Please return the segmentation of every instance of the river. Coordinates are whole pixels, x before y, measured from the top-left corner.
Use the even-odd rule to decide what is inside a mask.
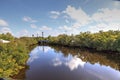
[[[75,49],[71,48],[59,47],[39,46],[38,46],[32,50],[29,55],[31,56],[27,62],[27,64],[28,68],[23,71],[22,72],[22,77],[20,77],[24,80],[120,80],[120,60],[117,59],[120,59],[120,55],[119,54],[115,56],[110,54],[104,53],[91,52],[87,50]]]

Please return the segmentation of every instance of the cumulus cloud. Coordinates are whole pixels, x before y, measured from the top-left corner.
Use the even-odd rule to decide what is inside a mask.
[[[37,27],[35,24],[31,24],[30,27],[36,29]]]
[[[63,30],[68,31],[72,30],[72,27],[69,27],[66,25],[62,26],[60,26],[59,29]]]
[[[97,24],[93,26],[90,26],[89,29],[91,32],[97,32],[101,30],[105,31],[112,30],[120,30],[120,24],[118,23],[109,23],[111,24],[99,23],[101,24]]]
[[[100,30],[106,31],[109,30],[117,30],[119,29],[120,31],[120,9],[118,8],[108,9],[110,8],[105,8],[99,9],[95,12],[90,15],[87,13],[81,8],[77,8],[73,6],[68,5],[62,12],[56,11],[51,11],[50,14],[51,14],[50,17],[54,19],[57,19],[60,15],[63,20],[64,18],[63,22],[64,20],[66,24],[62,25],[64,26],[58,26],[58,27],[54,29],[50,27],[46,26],[38,27],[34,24],[30,24],[31,28],[35,28],[39,30],[35,32],[42,34],[41,33],[41,32],[45,32],[45,35],[49,35],[56,36],[63,33],[70,34],[78,34],[81,32],[79,31],[84,31],[86,28],[86,32],[88,29],[88,31],[97,32]],[[36,22],[36,20],[31,19],[33,18],[28,17],[24,17],[23,19],[24,21],[32,23],[32,22]],[[116,5],[118,4],[117,2]]]
[[[69,5],[68,5],[65,11],[62,12],[66,14],[67,14],[70,18],[74,20],[78,23],[82,25],[80,26],[83,26],[89,23],[90,19],[89,15],[86,14],[85,11],[84,12],[81,8],[77,9],[76,8]]]
[[[39,28],[39,30],[44,31],[52,30],[52,28],[47,26],[43,26]]]
[[[111,9],[107,8],[98,9],[96,12],[91,15],[91,16],[86,13],[85,11],[80,8],[78,8],[78,9],[72,6],[68,5],[67,7],[63,12],[63,13],[71,18],[71,20],[73,20],[76,22],[72,23],[72,26],[65,26],[59,27],[59,29],[63,29],[68,31],[73,30],[76,32],[76,30],[79,34],[78,28],[80,31],[80,27],[81,29],[86,26],[87,26],[87,29],[88,31],[97,32],[100,30],[106,31],[111,30],[116,30],[120,29],[120,22],[119,24],[120,20],[120,9],[116,8]],[[69,17],[65,18],[65,19],[69,19],[67,18]],[[91,26],[92,25],[94,26]]]
[[[37,47],[31,51],[30,56],[30,57],[27,62],[29,65],[31,63],[35,60],[39,58],[40,54],[38,54],[39,50],[39,47]]]
[[[113,0],[112,2],[112,6],[117,7],[115,8],[120,8],[120,0]]]
[[[53,14],[60,15],[60,12],[56,11],[52,11],[49,13]]]
[[[26,36],[26,37],[31,35],[29,34],[28,30],[24,29],[22,30],[21,31],[17,33],[17,37],[21,37]]]
[[[23,21],[32,23],[37,22],[37,20],[33,20],[32,18],[28,16],[24,16],[23,19]]]
[[[62,30],[61,33],[62,31],[66,33],[65,34],[71,35],[72,34],[76,34],[80,33],[80,29],[79,31],[80,27],[80,24],[79,23],[74,23],[72,26],[68,26],[66,25],[58,27],[58,29]]]
[[[50,35],[53,36],[58,36],[58,35],[63,33],[64,32],[60,29],[57,29],[53,28],[55,29],[52,28],[48,29],[50,28],[46,29],[40,28],[39,30],[38,28],[38,32],[37,30],[35,34],[37,34],[41,36],[43,31],[44,33],[45,38],[46,37]]]
[[[58,58],[54,58],[56,59],[53,59],[53,65],[54,67],[61,66],[62,65],[62,61]]]
[[[66,23],[70,23],[69,20],[66,19],[65,21]]]
[[[83,68],[86,62],[82,61],[81,59],[76,56],[74,56],[71,60],[65,63],[66,67],[67,65],[72,72],[74,69],[78,69],[79,66]]]
[[[54,19],[57,19],[59,17],[60,13],[59,11],[52,11],[50,12],[51,16],[50,17]]]
[[[64,65],[70,69],[72,71],[76,69],[78,69],[78,67],[84,68],[84,65],[87,63],[81,60],[81,59],[76,56],[71,57],[70,59],[70,56],[68,60],[68,57],[65,57],[62,59],[58,57],[57,57],[52,60],[52,64],[54,67],[58,67],[59,66]]]
[[[75,7],[68,5],[66,9],[60,13],[64,14],[63,17],[64,18],[66,23],[68,24],[72,24],[68,26],[68,25],[59,26],[58,29],[60,29],[62,34],[62,32],[64,32],[69,35],[72,34],[78,34],[80,32],[80,28],[88,24],[89,22],[90,24],[90,20],[91,20],[89,16],[90,15],[86,15],[88,14],[86,13],[80,8],[76,9]],[[72,21],[72,23],[69,22]]]
[[[42,34],[43,31],[44,33],[45,38],[46,37],[50,35],[54,36],[50,33],[56,32],[54,31],[56,30],[54,30],[50,27],[46,26],[43,26],[39,27],[37,31],[34,33],[39,35],[37,36],[41,36]],[[53,31],[52,32],[52,30],[53,30]],[[55,34],[56,33],[54,33],[54,34]]]
[[[5,20],[1,19],[0,20],[0,26],[5,27],[9,26],[8,25],[8,24]]]
[[[103,8],[104,9],[99,9],[97,12],[92,15],[92,20],[93,20],[97,22],[105,22],[109,23],[113,22],[111,23],[116,22],[120,22],[120,9],[115,9]]]
[[[38,47],[40,46],[37,47],[31,51],[30,56],[30,57],[27,62],[29,65],[31,63],[35,60],[41,57],[39,56],[41,55],[40,52],[41,51],[45,53],[47,53],[52,49],[49,47],[45,47],[45,49],[43,45],[43,47]]]
[[[120,30],[120,22],[119,24],[120,20],[120,9],[116,9],[102,8],[104,9],[100,9],[95,13],[93,14],[91,18],[92,18],[92,20],[95,24],[94,25],[89,27],[89,30],[93,32],[97,32],[101,30],[105,31],[112,30]]]
[[[0,31],[0,33],[11,33],[12,35],[12,33],[11,29],[7,27],[3,27]]]
[[[0,19],[0,33],[6,33],[4,34],[8,33],[12,33],[10,34],[15,35],[11,32],[13,31],[10,29],[8,24],[5,20],[1,19]]]
[[[58,36],[58,35],[63,33],[63,31],[58,29],[53,29],[53,31],[49,31],[45,32],[49,34],[46,35]]]

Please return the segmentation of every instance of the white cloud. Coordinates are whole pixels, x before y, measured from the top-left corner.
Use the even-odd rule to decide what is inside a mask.
[[[46,35],[58,36],[58,35],[63,33],[63,31],[58,29],[53,29],[52,31],[48,31],[45,33],[49,33]]]
[[[47,30],[46,28],[46,30],[41,28],[42,29],[38,29],[38,32],[37,30],[35,34],[37,34],[41,36],[43,31],[44,33],[44,37],[46,37],[50,35],[53,36],[58,36],[58,35],[63,33],[63,31],[59,29],[55,29],[51,28]]]
[[[40,57],[41,53],[40,55],[39,51],[43,51],[45,53],[50,53],[48,52],[52,49],[49,47],[45,47],[45,49],[43,45],[43,47],[39,47],[39,46],[35,48],[31,51],[30,56],[30,57],[27,62],[29,64],[33,62],[35,60],[39,58],[40,58]]]
[[[65,25],[63,26],[57,27],[60,29],[66,31],[71,31],[72,29],[72,28]]]
[[[30,56],[30,57],[27,62],[29,65],[31,63],[35,60],[39,58],[40,54],[38,54],[39,50],[39,47],[37,47],[31,51]]]
[[[52,11],[49,13],[53,14],[60,15],[60,12],[56,11]]]
[[[89,30],[93,32],[98,32],[100,30],[106,31],[111,30],[120,30],[120,9],[116,9],[102,8],[104,9],[99,9],[97,12],[92,15],[92,17],[91,17],[93,22],[96,22],[94,25],[89,27]]]
[[[46,37],[50,35],[54,36],[53,35],[52,33],[56,34],[54,30],[50,27],[46,26],[41,26],[43,27],[39,27],[39,28],[36,32],[35,34],[39,34],[37,35],[42,36],[42,32],[44,32],[44,37]]]
[[[52,60],[52,65],[55,67],[62,66],[60,65],[65,65],[66,66],[72,71],[76,69],[78,69],[79,65],[81,68],[84,68],[84,66],[86,62],[82,61],[81,59],[76,56],[72,56],[74,57],[69,58],[71,57],[65,57],[62,59],[58,57],[57,57]]]
[[[21,37],[26,36],[26,37],[31,35],[29,33],[26,29],[22,30],[21,31],[17,33],[17,37]]]
[[[52,17],[53,18],[55,19],[59,17],[60,16],[62,16],[62,20],[63,18],[64,20],[67,24],[66,26],[65,24],[62,26],[57,27],[59,28],[53,29],[52,28],[45,26],[41,26],[43,27],[39,28],[40,31],[44,31],[46,35],[47,34],[52,35],[52,36],[56,36],[60,34],[64,34],[63,33],[70,35],[71,34],[79,34],[81,30],[82,31],[84,31],[82,32],[89,30],[87,31],[98,32],[100,30],[106,31],[109,30],[118,30],[120,27],[120,9],[116,8],[117,9],[113,8],[114,9],[105,8],[99,9],[94,13],[90,15],[85,12],[82,8],[76,8],[73,6],[68,5],[66,9],[65,10],[61,12],[57,11],[51,11],[50,13]],[[92,25],[94,26],[91,26]]]
[[[12,29],[8,28],[9,25],[8,24],[5,20],[1,19],[0,20],[0,25],[1,29],[0,27],[0,33],[6,33],[4,34],[8,33],[12,33],[10,34],[14,35],[11,30]]]
[[[8,26],[8,24],[5,20],[1,19],[0,20],[0,26],[4,27]]]
[[[114,1],[113,4],[113,6],[118,7],[120,7],[120,1]]]
[[[56,59],[53,59],[53,65],[54,67],[61,66],[62,65],[62,61],[58,58],[54,58]]]
[[[59,17],[60,13],[61,12],[56,11],[52,11],[50,12],[51,16],[50,17],[54,19],[57,19]]]
[[[115,9],[103,8],[104,9],[99,9],[98,12],[94,13],[92,17],[93,20],[97,22],[104,22],[111,23],[112,21],[112,23],[116,22],[120,22],[120,9]]]
[[[99,23],[101,24],[97,24],[93,26],[90,26],[89,29],[91,32],[97,32],[101,30],[105,31],[112,30],[120,30],[120,23],[109,23],[111,24]]]
[[[68,26],[59,27],[59,29],[63,29],[68,31],[73,30],[72,32],[74,32],[75,30],[75,34],[77,30],[77,34],[78,33],[79,33],[78,29],[80,30],[81,27],[81,30],[84,26],[88,26],[88,30],[96,32],[100,30],[106,31],[109,30],[118,30],[120,26],[120,9],[116,8],[115,10],[115,8],[111,9],[107,8],[97,9],[99,10],[91,15],[93,16],[90,16],[84,11],[80,8],[76,9],[75,7],[68,5],[65,11],[61,12],[63,13],[71,18],[71,20],[75,20],[76,21],[72,24],[73,25],[68,27]],[[116,4],[117,6],[119,2],[117,0]],[[66,18],[65,16],[65,19],[68,19],[68,17]],[[91,26],[91,24],[93,25],[94,23],[94,26]]]
[[[47,31],[52,30],[52,28],[47,26],[43,26],[38,29],[42,31]]]
[[[70,18],[74,20],[82,26],[83,26],[89,23],[90,19],[89,15],[86,14],[81,8],[77,9],[76,8],[69,5],[68,5],[65,11],[62,12],[70,16]]]
[[[79,23],[75,23],[71,26],[68,26],[66,25],[58,27],[58,29],[63,30],[61,31],[65,32],[65,34],[71,35],[72,34],[79,34],[80,32],[80,24]],[[61,33],[62,33],[63,32],[61,32]]]
[[[31,24],[30,27],[36,29],[37,27],[35,24]]]
[[[78,68],[80,66],[83,68],[85,64],[85,62],[81,60],[81,59],[76,56],[74,56],[71,60],[65,63],[66,67],[67,65],[71,71]]]
[[[72,26],[73,28],[77,28],[81,27],[81,24],[76,22],[76,24],[75,22]]]
[[[64,15],[63,18],[68,19],[69,19],[69,16],[68,15]],[[65,13],[65,11],[61,12],[64,13]]]
[[[8,33],[8,32],[12,34],[12,33],[11,29],[7,27],[3,27],[0,31],[0,33]]]
[[[69,20],[66,19],[65,21],[66,23],[70,23]]]
[[[23,19],[23,21],[32,23],[37,22],[37,20],[33,20],[32,18],[28,16],[24,16]]]

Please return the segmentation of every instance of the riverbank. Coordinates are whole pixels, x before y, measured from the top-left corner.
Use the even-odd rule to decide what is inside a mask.
[[[29,52],[33,49],[33,45],[31,45],[37,42],[37,41],[32,38],[25,37],[19,38],[15,38],[11,35],[9,33],[9,37],[8,34],[4,35],[6,34],[2,35],[2,38],[6,40],[8,40],[11,42],[7,43],[2,43],[1,41],[0,46],[0,58],[1,56],[0,61],[0,78],[10,78],[10,77],[15,75],[19,73],[19,71],[23,69],[24,67],[25,69],[26,61],[28,60],[29,56]],[[0,36],[1,38],[1,34]]]
[[[77,35],[69,35],[63,34],[56,37],[51,37],[50,35],[47,39],[49,40],[49,44],[53,45],[57,45],[71,47],[75,47],[84,48],[93,49],[97,51],[110,52],[120,52],[120,31],[109,31],[105,32],[101,31],[97,33],[93,33],[87,32],[81,33]]]
[[[56,44],[47,44],[42,46],[51,46],[62,47],[73,49],[74,49],[87,50],[91,52],[99,52],[97,53],[102,52],[108,54],[120,54],[120,52],[118,51],[105,50],[98,50],[94,48],[85,47],[75,46],[64,45]],[[43,45],[39,45],[41,46]]]

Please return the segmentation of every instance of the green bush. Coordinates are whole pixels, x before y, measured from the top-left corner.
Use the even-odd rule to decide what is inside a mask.
[[[28,54],[30,50],[29,51],[29,46],[34,43],[36,43],[36,40],[32,38],[22,37],[24,38],[18,38],[20,39],[15,38],[10,34],[0,34],[0,38],[7,40],[10,40],[10,43],[4,44],[5,43],[0,43],[0,77],[5,78],[7,78],[16,74],[18,74],[21,69],[25,67],[26,63],[26,60],[27,62],[29,56]]]
[[[76,46],[81,47],[86,47],[95,49],[99,51],[105,50],[116,51],[120,52],[120,31],[113,31],[111,30],[106,32],[100,31],[98,33],[94,33],[86,32],[81,33],[78,35],[72,36],[74,35],[69,36],[65,34],[57,36],[58,37],[50,37],[48,38],[50,42],[50,44],[56,44],[61,45],[74,46],[72,47]]]

